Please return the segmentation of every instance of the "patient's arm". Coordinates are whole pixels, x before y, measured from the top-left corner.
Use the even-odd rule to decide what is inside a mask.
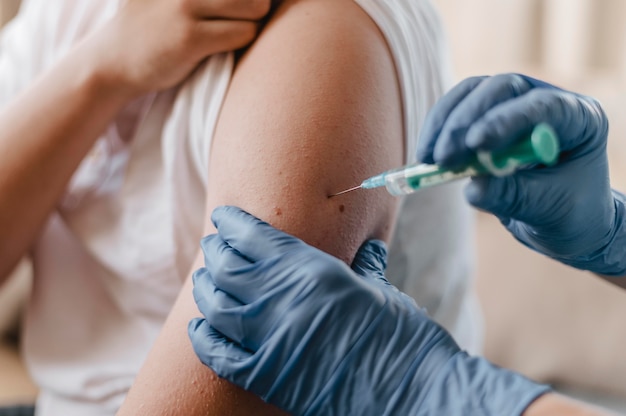
[[[382,36],[367,15],[351,0],[294,0],[283,2],[259,38],[239,62],[220,117],[211,153],[205,233],[215,232],[208,219],[214,207],[224,204],[236,205],[349,263],[363,240],[374,237],[388,240],[396,209],[396,201],[383,190],[358,191],[348,195],[329,199],[327,195],[357,184],[365,177],[403,163],[403,139],[401,99],[392,59]],[[190,319],[199,315],[191,295],[189,278],[162,332],[129,394],[121,414],[178,414],[255,415],[278,412],[255,397],[214,376],[195,356],[187,336],[187,325]],[[203,264],[197,260],[194,269]]]

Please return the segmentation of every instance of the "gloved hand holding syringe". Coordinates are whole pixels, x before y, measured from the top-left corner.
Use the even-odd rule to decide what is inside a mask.
[[[498,151],[479,151],[470,162],[456,169],[449,169],[433,164],[417,163],[390,170],[366,179],[358,186],[343,191],[329,196],[333,197],[358,189],[371,189],[385,186],[390,194],[398,196],[409,194],[424,188],[442,184],[467,177],[488,174],[495,176],[504,176],[509,175],[519,169],[530,165],[539,164],[550,166],[556,163],[560,151],[558,137],[552,128],[548,124],[542,123],[534,127],[530,135],[509,147]]]

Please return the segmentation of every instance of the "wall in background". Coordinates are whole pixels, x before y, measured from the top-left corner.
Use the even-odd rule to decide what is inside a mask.
[[[521,68],[543,72],[550,76],[564,77],[571,79],[586,77],[592,74],[609,74],[623,79],[626,72],[626,27],[622,18],[626,15],[626,2],[619,0],[434,0],[441,11],[452,41],[452,47],[457,67],[461,73],[480,71],[488,68],[498,72],[515,70]]]

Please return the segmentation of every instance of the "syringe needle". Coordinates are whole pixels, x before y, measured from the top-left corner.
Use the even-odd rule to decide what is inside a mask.
[[[353,187],[349,189],[342,191],[341,192],[330,195],[329,194],[329,198],[332,197],[344,194],[361,188],[361,185],[360,185]]]

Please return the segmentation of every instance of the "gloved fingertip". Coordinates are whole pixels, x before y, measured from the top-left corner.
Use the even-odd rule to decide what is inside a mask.
[[[387,249],[386,245],[383,241],[374,239],[367,241],[361,246],[356,254],[351,266],[352,270],[361,277],[367,279],[384,280],[384,272],[387,266]]]
[[[224,217],[228,216],[241,211],[238,207],[226,205],[222,205],[224,206],[219,206],[215,208],[212,212],[211,216],[211,220],[214,226],[219,230],[219,224]]]
[[[365,242],[358,251],[365,250],[381,258],[386,259],[388,251],[386,243],[384,241],[377,239],[370,239]]]
[[[189,321],[188,326],[188,333],[191,338],[203,325],[207,321],[203,318],[196,317]]]
[[[418,147],[415,151],[415,160],[422,163],[429,163],[425,161],[428,159],[428,153],[425,149],[421,149]]]
[[[202,275],[207,272],[207,269],[205,267],[201,267],[193,272],[192,277],[192,282],[195,287],[197,281],[200,277]]]
[[[425,133],[421,132],[415,155],[416,161],[423,163],[434,164],[433,153],[433,149],[434,139],[427,137],[423,137]]]
[[[212,236],[216,234],[209,234],[204,236],[203,236],[200,241],[200,246],[203,247],[205,246],[206,240],[210,239],[211,235]]]
[[[219,238],[220,237],[216,234],[209,234],[201,239],[200,243],[200,247],[205,257],[205,261],[206,263],[206,258],[208,255],[209,247],[211,247],[212,241],[217,238]]]
[[[512,219],[507,217],[503,217],[497,216],[497,217],[501,223],[504,227],[508,228],[511,223],[512,223]]]
[[[448,132],[446,137],[442,137],[437,143],[433,152],[433,162],[447,168],[453,168],[458,167],[470,161],[472,154],[465,144],[465,130],[459,130],[452,132]]]
[[[434,163],[444,166],[448,166],[451,164],[451,160],[455,150],[450,149],[450,145],[443,145],[448,143],[443,140],[438,142],[433,150],[432,157]]]
[[[514,74],[518,76],[528,83],[528,84],[534,88],[539,88],[556,89],[561,90],[561,88],[552,84],[547,83],[547,82],[529,76],[524,74],[518,73]]]
[[[394,290],[398,290],[397,288],[390,283],[384,275],[378,275],[380,276],[376,276],[375,280],[380,284],[382,284],[386,286],[392,286]]]
[[[252,357],[252,353],[246,350],[230,340],[216,330],[203,319],[199,318],[195,318],[189,323],[188,330],[188,334],[195,353],[202,363],[209,367],[219,376],[233,382],[235,373],[242,368],[240,363],[244,362]]]
[[[231,230],[236,230],[247,227],[267,226],[271,227],[268,223],[251,214],[240,207],[230,205],[226,205],[215,208],[211,215],[211,219],[221,237],[228,241],[224,236],[223,228],[227,228]]]
[[[433,164],[434,160],[432,155],[432,151],[429,150],[431,149],[419,149],[418,147],[415,157],[417,162],[429,164]]]
[[[225,337],[211,326],[206,319],[197,317],[191,320],[188,325],[188,335],[197,354],[205,356],[213,351],[210,351],[220,344],[232,344],[232,342],[228,341]],[[207,348],[211,346],[214,348]]]
[[[223,347],[220,343],[219,337],[216,337],[216,331],[202,318],[193,318],[188,325],[188,335],[195,353],[202,363],[212,368],[212,364],[215,358],[215,354],[219,352]]]
[[[205,316],[207,315],[206,311],[209,310],[209,305],[213,304],[213,298],[215,295],[216,288],[208,269],[203,268],[196,271],[193,276],[192,274],[193,284],[192,294],[197,307]]]
[[[485,147],[489,145],[486,137],[485,132],[483,128],[483,124],[479,121],[472,125],[468,131],[465,138],[465,144],[467,148],[473,151],[482,150],[489,150]]]
[[[262,221],[256,217],[248,212],[239,207],[230,205],[225,205],[223,206],[219,206],[214,209],[211,216],[211,219],[215,227],[219,230],[220,226],[226,221],[244,221],[248,222],[251,221],[258,222]]]

